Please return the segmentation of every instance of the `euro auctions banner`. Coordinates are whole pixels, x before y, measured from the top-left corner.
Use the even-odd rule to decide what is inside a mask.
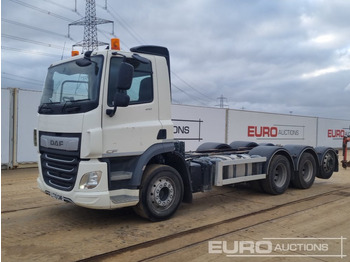
[[[318,126],[317,135],[318,139],[317,144],[320,145],[325,145],[330,146],[336,148],[341,148],[342,146],[342,140],[344,136],[350,136],[350,121],[348,120],[339,120],[331,119],[319,118],[318,121]]]
[[[317,141],[316,135],[317,125],[317,118],[299,116],[276,114],[265,113],[237,110],[228,110],[227,137],[228,143],[235,141],[253,141],[258,143],[289,144],[299,144],[315,146]]]
[[[273,139],[295,140],[303,140],[304,138],[304,134],[305,126],[289,125],[280,125],[276,124],[273,126],[265,126],[251,125],[247,127],[248,137],[253,137],[257,138],[257,140],[261,139],[263,140],[268,138]]]

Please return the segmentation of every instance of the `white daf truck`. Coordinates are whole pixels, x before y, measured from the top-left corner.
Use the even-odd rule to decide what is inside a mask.
[[[132,206],[138,214],[153,221],[163,220],[172,216],[178,208],[182,201],[191,202],[193,193],[210,190],[214,186],[231,185],[237,183],[248,182],[269,194],[282,194],[291,185],[298,188],[306,189],[312,185],[316,177],[327,179],[338,169],[338,160],[337,151],[332,148],[291,145],[281,146],[240,141],[229,144],[217,143],[204,143],[194,152],[185,152],[184,142],[174,139],[171,112],[170,58],[167,48],[156,46],[138,46],[127,52],[116,50],[107,50],[90,52],[55,63],[49,67],[40,105],[38,109],[38,127],[34,133],[39,155],[39,176],[37,180],[39,188],[51,197],[85,207],[96,209],[111,209]]]

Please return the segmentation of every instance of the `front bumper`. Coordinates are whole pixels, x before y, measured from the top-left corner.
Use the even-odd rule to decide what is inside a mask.
[[[113,209],[136,205],[139,201],[139,189],[122,189],[111,191],[108,190],[108,178],[107,163],[96,160],[91,160],[89,161],[80,161],[78,169],[77,178],[74,187],[71,191],[63,191],[50,186],[45,183],[42,174],[41,165],[39,165],[39,176],[37,180],[39,189],[45,193],[56,199],[74,203],[79,206],[94,209]],[[93,171],[102,171],[102,176],[99,184],[94,189],[80,189],[79,184],[81,179],[84,174]]]

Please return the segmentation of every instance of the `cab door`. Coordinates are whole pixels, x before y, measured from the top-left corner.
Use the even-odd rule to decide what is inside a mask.
[[[104,157],[136,155],[140,155],[149,147],[154,144],[160,142],[157,138],[158,134],[162,127],[158,114],[158,102],[157,82],[153,73],[153,68],[156,64],[152,56],[144,56],[151,62],[147,63],[142,63],[135,59],[127,57],[126,62],[134,66],[134,74],[131,87],[127,92],[130,98],[130,104],[126,107],[118,107],[113,118],[106,114],[106,109],[113,109],[113,99],[116,92],[118,73],[119,67],[124,58],[116,55],[109,57],[109,64],[107,67],[109,74],[105,82],[104,103],[104,108],[102,112],[103,152]]]

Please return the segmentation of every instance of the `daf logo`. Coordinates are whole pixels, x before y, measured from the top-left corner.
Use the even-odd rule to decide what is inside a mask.
[[[78,151],[79,147],[79,138],[77,137],[59,137],[46,135],[42,135],[40,138],[40,144],[42,147],[60,150],[73,151]]]
[[[64,142],[62,141],[54,140],[50,140],[50,145],[59,147],[63,146]]]

